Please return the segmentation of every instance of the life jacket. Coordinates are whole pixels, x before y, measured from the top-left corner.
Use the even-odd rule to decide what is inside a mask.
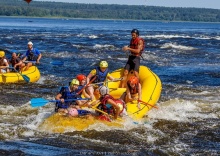
[[[138,49],[138,44],[141,39],[143,43],[143,48],[141,50],[139,54],[133,53],[131,51],[131,54],[137,56],[141,56],[145,48],[145,42],[143,38],[138,37],[134,39],[131,39],[129,47],[133,49]]]
[[[31,49],[33,50],[28,50],[29,54],[28,53],[27,60],[30,61],[36,61],[38,57],[38,55],[36,55],[36,50],[37,52],[36,48]]]
[[[132,96],[132,94],[137,94],[139,90],[139,83],[135,84],[135,87],[133,88],[131,87],[129,82],[127,82],[127,85]]]
[[[114,108],[111,104],[107,104],[107,102],[110,98],[111,99],[116,103],[121,105],[122,107],[119,113],[120,114],[122,113],[125,107],[125,103],[120,99],[114,99],[111,95],[107,94],[105,96],[100,99],[101,103],[98,107],[100,109],[105,112],[109,114],[114,114],[116,113]]]
[[[87,115],[92,113],[91,112],[86,110],[76,110],[78,111],[78,115],[81,116]]]
[[[13,68],[14,66],[14,65],[20,62],[20,58],[11,58],[10,62],[12,65]]]
[[[81,92],[80,92],[83,88],[85,85],[79,85],[77,90],[75,91],[79,98],[80,96],[81,98],[82,92]],[[81,93],[79,94],[78,95],[79,92]]]
[[[93,83],[104,82],[106,78],[109,71],[108,68],[103,72],[100,70],[100,67],[97,67],[96,70],[96,75],[94,75],[91,79],[92,79],[96,76],[96,78],[93,82]]]
[[[76,91],[71,92],[69,89],[69,87],[65,86],[66,87],[62,87],[60,91],[60,93],[62,96],[60,97],[66,100],[69,99],[73,99],[77,98],[76,92],[77,93]],[[75,104],[73,102],[75,101],[67,101],[63,103],[59,102],[56,102],[56,108],[62,108],[67,109],[71,104]]]

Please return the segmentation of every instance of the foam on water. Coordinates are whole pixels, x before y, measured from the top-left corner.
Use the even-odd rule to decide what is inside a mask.
[[[204,113],[204,110],[202,109],[206,109],[207,105],[205,105],[202,103],[196,101],[192,101],[175,99],[172,99],[170,100],[159,104],[159,108],[158,110],[152,109],[148,114],[149,118],[156,120],[159,119],[170,120],[174,120],[180,122],[189,122],[193,119],[200,119],[198,120],[209,118],[218,118],[218,115],[214,112]],[[213,107],[213,104],[209,104],[208,107]]]
[[[160,49],[170,49],[171,48],[183,50],[193,50],[198,49],[193,47],[188,46],[178,45],[175,43],[166,43],[160,47],[162,48]]]

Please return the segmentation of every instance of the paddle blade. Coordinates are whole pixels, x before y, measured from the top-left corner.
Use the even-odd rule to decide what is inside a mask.
[[[61,61],[51,61],[53,62],[49,62],[53,65],[63,65],[65,63]]]
[[[29,83],[30,82],[30,78],[26,75],[21,75],[23,78],[25,82]]]
[[[31,99],[30,103],[32,107],[40,107],[45,105],[49,102],[51,102],[47,100],[42,98],[34,98],[32,99]]]

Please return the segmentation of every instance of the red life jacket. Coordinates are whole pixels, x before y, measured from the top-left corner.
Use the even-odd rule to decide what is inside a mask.
[[[111,95],[107,94],[105,96],[104,94],[104,98],[103,96],[100,101],[101,101],[102,109],[103,111],[109,113],[107,114],[115,113],[115,109],[114,111],[113,106],[112,108],[111,106],[112,110],[109,110],[106,105],[108,100],[111,99],[115,102],[115,103],[120,104],[124,107],[123,108],[120,112],[119,114],[122,113],[125,107],[125,106],[124,102],[120,99],[114,99]]]
[[[144,51],[145,47],[145,42],[143,38],[138,37],[134,39],[131,39],[129,47],[133,49],[138,49],[138,44],[141,39],[143,43],[143,46],[139,54],[133,53],[131,51],[131,54],[137,56],[141,56],[143,51]]]

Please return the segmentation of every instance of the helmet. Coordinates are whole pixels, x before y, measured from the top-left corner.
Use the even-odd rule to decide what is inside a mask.
[[[70,108],[69,107],[68,112],[69,115],[75,117],[73,116],[78,116],[78,112],[76,108]]]
[[[135,76],[131,76],[129,79],[130,84],[137,84],[138,82],[138,78]]]
[[[82,74],[80,74],[76,76],[76,77],[79,82],[81,82],[81,81],[86,79],[86,76]]]
[[[102,96],[108,94],[109,94],[109,88],[105,86],[100,86],[98,89],[100,93]]]
[[[4,57],[5,56],[5,52],[4,51],[0,51],[0,57]]]
[[[70,86],[75,85],[79,85],[79,81],[76,79],[72,79],[71,84],[70,82]]]
[[[136,33],[139,37],[139,31],[137,29],[134,29],[130,32],[132,33]]]
[[[30,41],[26,44],[28,45],[32,45],[34,44]]]
[[[99,65],[101,68],[107,68],[108,66],[108,65],[107,61],[101,61]]]

